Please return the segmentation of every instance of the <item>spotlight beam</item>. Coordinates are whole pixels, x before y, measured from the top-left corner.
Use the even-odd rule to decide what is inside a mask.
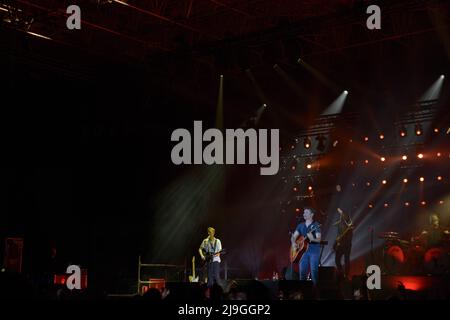
[[[267,97],[261,88],[261,87],[255,78],[253,74],[250,69],[247,69],[245,72],[247,76],[250,80],[254,88],[256,95],[258,98],[260,102],[260,103],[269,104],[269,101]]]
[[[419,101],[424,101],[437,100],[439,99],[441,90],[442,88],[445,77],[444,75],[441,75],[428,89],[422,96]]]
[[[322,73],[318,70],[310,65],[306,62],[300,58],[296,61],[324,85],[335,92],[339,92],[339,86],[334,82],[328,78]]]
[[[223,131],[224,127],[223,104],[224,99],[223,98],[223,85],[224,79],[223,75],[220,75],[219,86],[219,90],[217,103],[216,112],[216,128],[222,131]]]
[[[303,89],[297,84],[295,82],[278,64],[274,64],[273,68],[277,73],[285,82],[294,93],[301,99],[304,99],[306,95],[307,96]]]
[[[329,105],[325,111],[323,111],[321,115],[323,116],[327,115],[338,114],[342,112],[346,99],[348,95],[348,91],[346,90],[345,90]]]

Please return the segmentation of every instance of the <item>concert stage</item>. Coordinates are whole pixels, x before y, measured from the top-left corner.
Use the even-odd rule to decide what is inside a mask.
[[[315,288],[311,281],[287,280],[263,280],[239,279],[224,281],[222,300],[274,301],[279,300],[425,300],[450,299],[450,276],[381,276],[381,289],[363,291],[365,287],[365,280],[361,277],[355,276],[350,281],[338,282],[331,278],[328,282],[324,281]],[[165,298],[171,301],[203,301],[206,290],[206,286],[200,283],[178,282],[167,282],[162,290],[166,289],[171,293]],[[128,294],[108,295],[109,299],[128,299],[142,297],[146,295]]]
[[[340,0],[101,0],[0,0],[0,66],[2,161],[0,175],[0,296],[51,299],[123,299],[324,300],[449,299],[450,253],[450,0],[404,0],[386,1]],[[219,283],[226,278],[223,288],[207,290],[199,282]],[[373,289],[364,278],[376,277],[381,289]]]

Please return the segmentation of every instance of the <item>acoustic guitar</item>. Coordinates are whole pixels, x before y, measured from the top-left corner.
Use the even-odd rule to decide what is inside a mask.
[[[298,262],[301,258],[304,253],[308,248],[309,243],[309,239],[308,238],[301,235],[296,239],[296,240],[294,245],[291,245],[290,256],[290,262],[293,263]],[[317,230],[320,226],[321,225],[315,225],[309,232],[313,232]]]

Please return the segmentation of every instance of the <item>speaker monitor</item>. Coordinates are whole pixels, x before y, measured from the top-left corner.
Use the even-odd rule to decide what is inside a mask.
[[[319,278],[318,282],[320,287],[326,287],[331,288],[336,286],[337,284],[336,271],[335,267],[319,267]]]

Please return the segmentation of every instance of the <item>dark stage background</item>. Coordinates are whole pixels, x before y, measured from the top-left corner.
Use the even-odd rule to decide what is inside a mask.
[[[410,109],[440,74],[450,75],[448,28],[436,33],[431,15],[419,11],[401,37],[333,50],[310,51],[309,57],[301,41],[286,37],[268,38],[263,47],[263,60],[254,60],[246,51],[261,33],[288,35],[304,22],[289,23],[281,19],[275,26],[245,36],[233,35],[214,42],[188,41],[189,37],[180,32],[172,52],[153,52],[132,56],[132,49],[124,44],[109,54],[92,47],[69,46],[33,37],[4,26],[0,30],[1,109],[0,238],[15,236],[25,238],[24,269],[34,274],[45,267],[52,244],[56,246],[61,265],[76,263],[88,268],[91,286],[110,292],[132,292],[136,279],[138,255],[146,262],[188,265],[210,225],[214,226],[228,253],[225,258],[230,268],[229,277],[250,278],[265,278],[287,266],[289,235],[296,223],[295,207],[313,203],[319,210],[325,237],[331,241],[335,232],[330,224],[335,218],[336,207],[341,207],[350,212],[358,223],[354,259],[366,256],[369,250],[369,227],[374,227],[377,233],[394,229],[406,236],[419,232],[434,208],[431,204],[447,196],[448,185],[429,186],[424,192],[430,207],[416,205],[406,211],[400,207],[367,209],[367,201],[383,203],[384,191],[370,197],[364,188],[352,192],[351,183],[359,179],[359,186],[365,182],[362,172],[341,165],[355,154],[364,159],[351,145],[345,144],[328,157],[336,162],[334,167],[315,179],[316,197],[286,208],[282,205],[290,195],[291,187],[282,181],[283,171],[275,176],[259,176],[259,166],[174,166],[170,159],[172,131],[177,128],[192,129],[194,120],[203,120],[204,128],[215,126],[220,73],[224,75],[224,122],[226,128],[237,128],[252,116],[263,102],[245,72],[248,67],[260,85],[269,105],[257,126],[265,128],[280,128],[283,143],[281,154],[287,153],[295,133],[308,127],[344,89],[350,92],[344,107],[344,113],[358,113],[358,118],[344,134],[359,139],[365,135],[376,136],[381,132],[394,141],[398,136],[393,121]],[[436,166],[443,177],[449,177],[449,135],[441,134],[438,138],[426,135],[424,144],[444,151],[444,162],[423,168],[424,173],[434,177]],[[338,86],[332,90],[295,63],[302,51],[307,62],[330,77]],[[448,127],[449,85],[444,81],[435,121],[442,120],[442,131]],[[299,90],[293,91],[272,67],[277,62]],[[445,225],[450,222],[449,200],[438,209]],[[342,2],[335,13],[364,12],[363,7],[348,7]],[[353,39],[363,43],[363,26],[352,27]],[[310,18],[307,26],[324,33],[319,27],[321,21]],[[331,265],[333,258],[328,248],[324,254],[326,264]],[[206,65],[201,61],[207,53],[213,61]],[[375,180],[379,175],[375,169],[370,173]],[[336,184],[342,185],[343,192],[336,192]],[[415,198],[416,190],[409,193],[409,197]],[[386,22],[387,33],[393,28]]]

